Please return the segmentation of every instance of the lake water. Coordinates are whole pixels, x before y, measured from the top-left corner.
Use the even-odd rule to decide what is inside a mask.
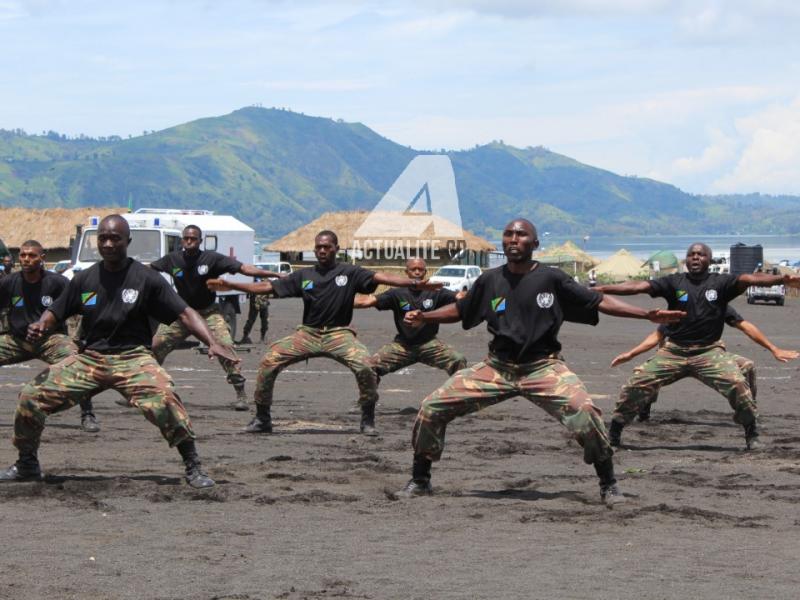
[[[657,252],[663,250],[673,252],[679,259],[684,257],[687,249],[692,243],[702,242],[710,246],[715,255],[729,255],[731,246],[737,243],[743,243],[749,246],[759,244],[763,247],[765,261],[776,263],[782,260],[789,260],[790,264],[800,260],[800,235],[737,235],[645,236],[598,237],[592,236],[585,241],[579,236],[560,236],[539,234],[542,249],[560,245],[570,240],[591,255],[601,260],[609,257],[621,249],[625,249],[638,258],[644,261]],[[491,267],[504,262],[503,257],[493,257]],[[501,241],[493,241],[497,248],[501,248]]]

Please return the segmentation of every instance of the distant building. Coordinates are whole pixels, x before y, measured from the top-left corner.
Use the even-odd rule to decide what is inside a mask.
[[[67,209],[63,208],[31,209],[17,207],[0,209],[0,236],[16,261],[20,246],[25,241],[31,239],[39,241],[47,253],[47,263],[53,263],[71,258],[72,241],[75,237],[79,227],[86,226],[91,216],[103,216],[114,213],[127,212],[125,208],[87,208]]]
[[[490,242],[456,226],[440,217],[425,213],[377,213],[366,211],[345,211],[327,213],[281,238],[265,245],[262,250],[280,253],[281,260],[296,263],[311,263],[315,261],[313,251],[315,235],[323,230],[332,230],[337,234],[343,259],[365,266],[401,266],[408,258],[422,257],[432,266],[454,263],[475,265],[483,267],[488,266],[489,254],[497,249]],[[381,228],[362,227],[368,217],[381,223]]]

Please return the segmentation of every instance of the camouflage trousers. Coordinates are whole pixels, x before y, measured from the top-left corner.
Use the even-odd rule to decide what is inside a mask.
[[[420,345],[409,345],[397,341],[384,345],[369,359],[377,375],[381,377],[410,365],[420,362],[426,365],[444,370],[450,375],[466,367],[467,362],[465,356],[451,347],[436,338]]]
[[[638,412],[640,406],[644,406],[656,397],[661,387],[671,384],[686,377],[693,377],[717,391],[725,397],[734,411],[734,422],[747,426],[757,419],[757,407],[746,376],[736,355],[726,352],[724,346],[721,342],[706,346],[682,347],[668,341],[656,354],[643,364],[635,368],[633,374],[621,390],[619,400],[612,415],[613,420],[626,424],[630,422]],[[754,369],[750,370],[754,380]]]
[[[754,402],[756,402],[757,396],[757,376],[755,364],[751,359],[738,355],[733,354],[732,356],[738,367],[748,384]],[[660,389],[654,389],[652,397],[641,400],[649,404],[656,403]]]
[[[554,356],[527,363],[517,364],[500,360],[490,355],[484,361],[456,373],[423,401],[413,426],[412,441],[415,454],[433,461],[439,460],[443,451],[447,424],[455,418],[480,410],[516,396],[522,396],[540,407],[566,427],[582,447],[586,464],[601,462],[611,457],[613,453],[600,411],[593,403],[582,382],[566,365],[560,357]]]
[[[50,364],[54,364],[78,352],[78,349],[73,339],[64,334],[52,334],[40,341],[32,343],[10,334],[2,334],[0,338],[0,365],[14,364],[34,359],[38,359]]]
[[[191,334],[178,319],[169,325],[160,325],[153,339],[152,351],[159,364],[163,364],[167,355],[172,351]],[[227,325],[216,304],[211,307],[197,311],[205,320],[215,339],[221,344],[232,348],[234,343]],[[223,358],[218,358],[219,362],[227,375],[227,382],[236,386],[243,385],[246,380],[242,375],[239,364],[233,362]]]
[[[168,374],[155,360],[150,352],[142,346],[116,355],[107,355],[89,351],[71,356],[45,369],[22,389],[15,417],[13,443],[21,451],[37,451],[47,416],[70,408],[85,398],[89,398],[107,389],[114,389],[124,396],[131,406],[137,407],[149,421],[158,427],[170,446],[174,446],[185,440],[195,438],[189,417],[180,399],[174,390],[173,382]]]
[[[299,325],[295,333],[271,344],[260,364],[255,391],[255,401],[258,405],[271,406],[275,381],[280,371],[290,365],[308,358],[319,357],[328,357],[349,368],[355,375],[359,391],[358,405],[367,405],[376,403],[378,399],[376,376],[369,361],[369,353],[366,347],[356,339],[356,334],[350,327],[331,327],[317,328]]]

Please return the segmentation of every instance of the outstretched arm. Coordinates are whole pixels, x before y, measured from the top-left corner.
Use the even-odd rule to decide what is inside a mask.
[[[187,307],[178,317],[182,325],[196,337],[207,345],[209,358],[220,357],[237,363],[241,361],[233,352],[230,347],[219,344],[213,336],[206,322],[194,309]]]
[[[771,275],[763,273],[749,273],[740,275],[738,277],[736,288],[739,294],[743,293],[750,286],[762,286],[767,287],[775,285],[783,284],[789,287],[800,288],[800,275]]]
[[[593,289],[596,291],[608,294],[619,295],[632,295],[644,293],[649,293],[651,290],[651,286],[649,281],[638,281],[633,280],[617,284],[612,284],[594,287]]]
[[[454,323],[460,321],[461,319],[456,303],[451,303],[432,311],[426,312],[418,310],[414,310],[407,312],[404,318],[404,323],[413,327],[419,327],[427,323]]]
[[[239,272],[247,276],[257,277],[268,278],[272,277],[277,278],[285,277],[287,275],[279,273],[261,269],[253,265],[243,264]]]
[[[253,283],[244,283],[220,279],[209,279],[207,282],[208,289],[216,292],[229,291],[233,290],[256,294],[268,294],[272,292],[273,288],[271,282],[267,280]]]
[[[732,325],[746,334],[753,341],[770,351],[776,359],[781,362],[787,362],[796,358],[800,355],[797,351],[787,350],[779,348],[772,343],[755,324],[745,320]]]
[[[355,297],[353,306],[357,309],[375,307],[377,304],[377,297],[371,294],[369,295],[357,294]]]
[[[613,359],[610,366],[614,367],[624,363],[641,354],[648,351],[658,345],[663,339],[663,335],[659,329],[657,329],[652,332],[636,346],[626,352],[620,354]]]
[[[45,310],[38,321],[29,324],[27,332],[26,340],[30,342],[34,342],[46,336],[56,325],[58,321],[53,313],[49,310]]]
[[[676,322],[685,317],[687,313],[683,311],[677,311],[658,309],[646,310],[627,303],[613,297],[604,295],[602,300],[598,307],[598,311],[614,316],[627,318],[644,319],[649,320],[655,323],[671,323]]]
[[[422,290],[435,290],[443,287],[443,283],[432,283],[427,279],[413,279],[406,277],[383,272],[374,272],[373,281],[378,284],[388,285],[394,287],[403,287]]]

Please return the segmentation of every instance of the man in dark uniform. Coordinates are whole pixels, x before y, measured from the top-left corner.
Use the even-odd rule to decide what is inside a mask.
[[[405,318],[410,325],[461,321],[464,328],[469,329],[485,321],[492,336],[488,357],[482,362],[458,372],[423,401],[414,424],[412,438],[414,453],[412,478],[397,495],[407,497],[431,494],[431,465],[443,455],[446,426],[452,420],[519,395],[537,404],[565,426],[583,448],[584,462],[594,465],[599,480],[602,501],[609,505],[625,500],[616,483],[612,459],[613,452],[599,410],[577,376],[568,369],[560,354],[561,345],[556,337],[564,320],[595,325],[598,321],[598,311],[617,316],[664,322],[680,318],[683,313],[657,310],[646,311],[582,287],[561,270],[544,266],[531,258],[539,243],[535,227],[526,219],[514,219],[504,229],[502,241],[508,264],[482,273],[464,299],[431,312],[410,311]]]
[[[781,362],[787,362],[796,358],[800,355],[797,351],[782,349],[774,345],[760,329],[753,323],[746,320],[729,304],[726,308],[725,317],[726,324],[740,330],[753,341],[771,352],[775,359]],[[620,365],[645,352],[657,346],[660,348],[663,344],[666,336],[666,325],[661,325],[634,348],[615,357],[611,363],[612,367]],[[757,402],[757,380],[756,369],[754,361],[746,357],[733,354],[734,359],[750,389],[754,402]],[[643,400],[638,412],[638,421],[646,421],[650,419],[652,404],[657,401],[659,388],[652,388],[653,394],[650,398]]]
[[[63,324],[53,330],[51,334],[35,342],[26,341],[28,325],[39,320],[42,314],[62,293],[69,283],[66,277],[44,270],[45,251],[37,240],[26,240],[20,247],[19,258],[21,270],[4,277],[0,282],[0,308],[8,310],[9,318],[9,332],[0,336],[0,366],[22,362],[36,358],[50,364],[56,363],[71,355],[76,354],[78,350],[73,340],[69,337]],[[91,398],[81,398],[81,426],[84,431],[96,433],[100,429],[94,414]]]
[[[687,311],[688,317],[682,321],[666,328],[666,342],[655,355],[637,369],[622,389],[613,414],[609,434],[613,446],[620,446],[623,427],[636,416],[639,409],[652,395],[653,391],[689,376],[696,378],[725,396],[734,412],[733,421],[743,426],[747,450],[762,448],[757,427],[757,409],[750,388],[735,359],[735,355],[727,352],[720,340],[724,327],[727,304],[750,286],[770,286],[781,283],[794,287],[800,287],[800,276],[755,273],[738,275],[710,273],[708,269],[712,256],[711,249],[705,244],[695,243],[688,248],[686,258],[687,273],[675,274],[649,281],[634,281],[597,287],[606,294],[630,295],[646,293],[653,297],[665,298],[670,309]]]
[[[379,284],[420,289],[438,289],[442,285],[368,270],[358,266],[337,262],[338,238],[334,232],[325,230],[315,236],[315,256],[318,262],[316,266],[298,270],[283,279],[247,284],[218,280],[209,281],[209,286],[217,291],[230,289],[263,294],[273,293],[278,297],[302,297],[304,306],[303,321],[295,333],[271,344],[260,365],[255,392],[256,414],[245,430],[251,433],[268,433],[272,432],[271,409],[275,379],[285,367],[310,357],[329,357],[346,366],[355,374],[359,389],[359,403],[361,410],[360,431],[366,435],[377,435],[375,428],[375,406],[378,399],[376,375],[371,367],[368,350],[356,337],[355,331],[350,327],[356,293],[371,294]]]
[[[242,337],[237,344],[252,344],[249,334],[253,327],[257,318],[260,318],[260,342],[264,343],[268,331],[269,311],[269,299],[266,295],[260,294],[248,294],[249,304],[248,316],[243,329]]]
[[[174,251],[150,264],[151,268],[171,275],[179,296],[202,316],[215,337],[221,344],[230,347],[234,344],[232,336],[216,302],[216,293],[208,289],[205,282],[226,273],[240,273],[250,276],[268,277],[277,275],[213,251],[201,250],[202,232],[196,225],[189,225],[182,231],[182,249]],[[153,340],[152,350],[160,365],[165,359],[190,333],[179,320],[174,323],[160,326]],[[244,390],[246,381],[241,372],[238,361],[231,361],[221,357],[219,361],[227,375],[227,380],[234,388],[237,396],[232,408],[243,411],[248,410],[247,397]]]
[[[199,314],[188,306],[159,274],[127,256],[130,233],[127,221],[121,215],[109,215],[100,222],[97,233],[98,248],[102,261],[76,274],[62,295],[28,329],[28,340],[36,342],[72,314],[80,313],[83,318],[79,352],[46,369],[22,389],[15,418],[13,442],[19,452],[19,458],[15,464],[0,474],[1,481],[39,480],[42,476],[37,454],[47,415],[72,407],[84,397],[90,397],[107,389],[116,389],[151,422],[157,426],[170,446],[176,446],[184,461],[186,482],[194,488],[209,487],[215,484],[202,470],[195,446],[195,435],[188,415],[167,372],[157,363],[149,349],[153,334],[151,318],[166,324],[179,319],[190,332],[208,345],[208,358],[219,357],[236,360],[229,348],[220,346]]]
[[[444,288],[436,290],[418,290],[406,288],[395,288],[378,295],[358,296],[355,301],[355,308],[364,308],[375,307],[378,311],[391,310],[397,331],[394,341],[382,347],[369,359],[380,381],[381,377],[418,362],[444,370],[450,375],[466,367],[466,359],[463,354],[437,339],[439,324],[435,323],[413,328],[402,321],[409,310],[431,311],[455,302],[459,295]],[[406,263],[405,274],[412,279],[427,279],[426,262],[421,258],[409,258]]]

